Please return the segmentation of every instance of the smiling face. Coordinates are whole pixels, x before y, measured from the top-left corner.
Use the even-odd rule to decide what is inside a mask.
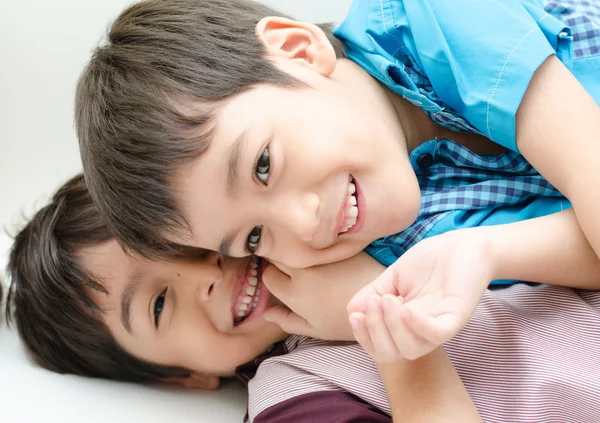
[[[222,252],[224,255],[243,256],[254,253],[292,267],[304,267],[341,260],[353,256],[375,239],[401,231],[410,225],[416,217],[420,202],[419,188],[409,161],[403,133],[393,105],[382,87],[355,64],[329,56],[326,48],[310,50],[302,41],[319,39],[318,28],[300,27],[298,36],[283,44],[265,25],[265,43],[274,40],[286,47],[285,51],[276,48],[271,59],[283,70],[305,84],[306,88],[287,88],[264,85],[258,86],[225,102],[219,109],[212,144],[201,157],[179,171],[174,184],[178,205],[193,231],[192,239],[183,236],[175,241]],[[293,43],[301,45],[305,53],[299,54]],[[305,34],[308,30],[317,32],[310,36]]]
[[[213,253],[206,260],[176,261],[153,261],[125,254],[117,242],[112,240],[105,243],[83,249],[80,256],[86,269],[96,276],[109,293],[90,292],[92,298],[104,312],[104,320],[115,339],[129,353],[141,359],[157,364],[183,367],[204,375],[223,376],[232,375],[236,367],[251,360],[265,351],[272,344],[286,337],[279,327],[264,321],[262,314],[271,305],[280,304],[263,285],[261,278],[265,262],[257,258],[225,259]]]

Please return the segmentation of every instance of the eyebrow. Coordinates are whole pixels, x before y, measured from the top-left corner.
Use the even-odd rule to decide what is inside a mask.
[[[124,327],[130,335],[132,335],[131,322],[131,304],[141,280],[141,272],[138,271],[129,277],[129,282],[123,291],[121,297],[121,321]]]
[[[233,231],[226,235],[222,240],[220,244],[219,249],[220,254],[226,257],[230,256],[231,247],[233,243],[236,238],[239,231]]]
[[[239,180],[239,167],[242,149],[247,139],[247,131],[244,130],[236,139],[231,147],[230,152],[228,163],[227,186],[227,192],[231,195],[235,194]]]

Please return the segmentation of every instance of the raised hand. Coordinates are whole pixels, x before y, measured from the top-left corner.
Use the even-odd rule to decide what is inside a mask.
[[[402,358],[416,359],[432,351],[438,346],[450,339],[468,322],[494,274],[494,265],[487,240],[480,235],[481,231],[467,229],[451,232],[424,240],[409,250],[382,274],[356,294],[349,303],[347,309],[354,331],[354,336],[377,362],[392,362]]]

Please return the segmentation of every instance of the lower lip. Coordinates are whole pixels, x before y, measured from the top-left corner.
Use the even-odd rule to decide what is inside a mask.
[[[355,178],[354,179],[354,184],[356,189],[355,196],[357,199],[357,205],[359,213],[358,214],[356,223],[352,226],[349,230],[339,236],[355,234],[359,232],[364,224],[364,220],[366,210],[366,206],[362,190],[361,189]]]
[[[242,326],[257,319],[262,318],[264,312],[268,309],[269,299],[271,294],[266,287],[262,282],[262,275],[265,269],[268,265],[268,261],[261,259],[259,262],[258,274],[258,278],[260,282],[259,286],[261,291],[259,296],[258,301],[251,314],[240,323],[235,326]]]

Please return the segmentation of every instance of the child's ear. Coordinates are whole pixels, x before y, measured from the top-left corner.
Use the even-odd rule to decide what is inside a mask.
[[[281,17],[265,17],[259,21],[256,27],[256,35],[266,48],[268,56],[284,58],[299,61],[309,66],[324,76],[329,77],[335,68],[337,58],[333,47],[326,35],[318,26],[310,23],[304,23]]]
[[[160,380],[165,383],[176,384],[189,389],[195,389],[214,390],[218,388],[220,383],[220,378],[216,376],[206,375],[195,373],[188,376],[182,377],[163,378],[165,379]]]

